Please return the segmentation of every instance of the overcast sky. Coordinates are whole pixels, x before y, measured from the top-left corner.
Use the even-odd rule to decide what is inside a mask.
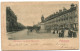
[[[45,18],[52,14],[53,14],[58,11],[60,10],[58,9],[63,9],[64,6],[67,10],[68,8],[69,10],[71,3],[67,3],[67,1],[65,4],[63,3],[64,4],[60,3],[50,3],[46,2],[48,3],[24,3],[13,5],[10,6],[13,11],[17,16],[17,21],[26,26],[32,26],[34,21],[34,24],[36,24],[41,21],[41,16],[43,15]]]

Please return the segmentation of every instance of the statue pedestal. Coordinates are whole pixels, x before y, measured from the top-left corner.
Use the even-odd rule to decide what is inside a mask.
[[[42,33],[46,32],[44,23],[40,23],[40,31],[38,31]]]

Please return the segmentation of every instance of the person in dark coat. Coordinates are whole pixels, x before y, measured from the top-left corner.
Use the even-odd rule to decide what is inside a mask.
[[[76,33],[77,32],[73,31],[73,37],[77,37]]]
[[[69,37],[72,37],[73,32],[74,31],[70,30],[69,35]]]
[[[61,37],[61,33],[62,34],[60,29],[59,33],[59,37]]]
[[[70,30],[71,32],[70,28],[68,32],[68,37],[70,37]]]
[[[61,33],[61,37],[64,37],[64,29],[62,29]]]
[[[55,34],[55,30],[54,29],[53,34]]]

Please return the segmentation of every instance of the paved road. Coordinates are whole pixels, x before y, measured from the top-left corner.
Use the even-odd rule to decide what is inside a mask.
[[[24,39],[25,36],[27,36],[27,30],[26,29],[24,30],[16,32],[12,32],[14,33],[10,32],[6,35],[8,35],[8,38],[13,39]]]
[[[53,38],[59,38],[58,35],[58,34],[45,33],[40,33],[32,32],[28,32],[28,30],[26,29],[21,31],[10,33],[6,34],[8,35],[8,38],[17,40],[28,39],[45,39],[48,38],[46,39]]]

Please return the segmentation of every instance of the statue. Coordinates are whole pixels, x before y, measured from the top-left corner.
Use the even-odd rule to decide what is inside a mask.
[[[42,22],[44,22],[44,16],[42,14],[41,21]]]

